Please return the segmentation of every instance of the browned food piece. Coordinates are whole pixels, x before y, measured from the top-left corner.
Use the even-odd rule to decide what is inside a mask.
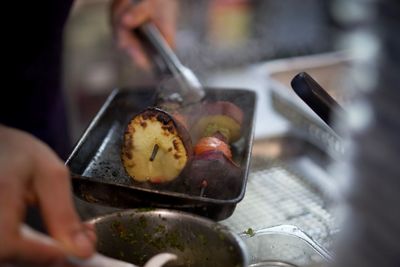
[[[240,192],[242,182],[241,177],[241,169],[232,161],[226,157],[222,151],[208,151],[201,154],[195,155],[190,163],[190,165],[185,171],[186,180],[189,187],[190,194],[194,195],[219,199],[230,199],[238,196]]]
[[[194,148],[194,154],[197,155],[203,154],[203,153],[211,151],[221,151],[227,158],[231,160],[232,158],[232,154],[229,145],[220,139],[216,137],[202,137],[198,142]]]
[[[149,181],[155,183],[161,183],[174,180],[181,172],[189,160],[192,154],[192,146],[190,136],[185,127],[171,115],[163,110],[156,108],[148,108],[134,117],[129,123],[125,132],[121,156],[124,167],[127,173],[136,181],[142,182]]]
[[[208,136],[214,136],[217,134],[222,135],[228,144],[236,141],[240,138],[241,134],[241,127],[243,120],[243,113],[241,109],[233,103],[226,101],[218,101],[211,103],[204,103],[201,107],[198,112],[198,113],[202,115],[198,115],[195,123],[191,130],[192,140],[196,143],[200,138]]]

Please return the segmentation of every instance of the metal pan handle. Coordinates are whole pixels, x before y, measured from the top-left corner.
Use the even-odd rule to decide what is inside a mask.
[[[344,113],[343,108],[321,87],[310,75],[305,72],[301,72],[294,77],[291,82],[291,85],[296,94],[323,120],[326,124],[332,127],[332,122],[333,114],[336,112]]]

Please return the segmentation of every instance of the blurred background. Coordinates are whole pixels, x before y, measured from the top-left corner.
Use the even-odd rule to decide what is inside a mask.
[[[278,59],[317,54],[334,51],[334,30],[329,14],[329,1],[309,0],[296,1],[296,0],[179,0],[180,8],[178,21],[176,53],[183,63],[193,70],[207,85],[228,86],[232,84],[239,86],[235,72],[229,76],[216,75],[216,73],[225,73],[232,69],[238,71],[251,65]],[[68,22],[65,33],[64,82],[69,104],[71,130],[74,143],[79,138],[108,95],[114,88],[143,86],[155,84],[157,77],[150,73],[146,73],[132,63],[126,55],[118,51],[113,41],[109,23],[109,0],[77,0]],[[244,88],[252,87],[251,84],[243,84]]]

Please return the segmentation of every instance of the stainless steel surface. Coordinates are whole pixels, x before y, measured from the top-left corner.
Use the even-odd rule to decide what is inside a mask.
[[[344,150],[341,137],[334,131],[317,117],[313,112],[305,110],[304,103],[299,103],[296,98],[286,92],[286,88],[282,85],[272,81],[271,84],[271,97],[273,106],[276,111],[287,119],[291,124],[292,128],[295,128],[299,131],[303,131],[307,138],[315,140],[315,143],[332,154],[339,157],[344,154]]]
[[[328,252],[298,228],[295,226],[287,225],[278,226],[259,230],[250,235],[245,233],[241,235],[245,242],[250,252],[250,266],[296,266],[300,267],[323,263],[327,263],[331,258]]]
[[[268,88],[271,99],[271,103],[275,111],[289,121],[292,127],[303,132],[331,154],[339,158],[343,156],[344,149],[340,136],[323,122],[312,110],[309,106],[302,101],[293,91],[290,84],[293,78],[300,72],[306,72],[316,79],[321,86],[343,107],[351,101],[351,94],[346,90],[349,82],[346,75],[350,70],[351,63],[354,57],[349,53],[345,51],[337,52],[285,59],[267,63],[261,67],[268,78],[269,84]],[[335,130],[340,131],[340,127],[333,123]],[[338,118],[334,117],[335,121]]]
[[[98,238],[98,251],[108,256],[141,265],[154,255],[161,252],[168,252],[178,255],[178,260],[166,266],[188,266],[195,267],[248,266],[248,253],[243,241],[238,235],[231,232],[224,226],[201,217],[177,211],[156,209],[158,210],[129,210],[98,217],[89,221],[95,224]]]
[[[86,131],[68,159],[67,164],[72,173],[80,175],[82,179],[73,179],[76,195],[89,202],[113,206],[119,208],[133,208],[142,206],[153,207],[174,208],[197,213],[216,220],[221,220],[230,216],[235,208],[236,204],[243,198],[249,170],[254,128],[254,109],[256,98],[253,92],[245,90],[215,89],[207,88],[207,94],[205,99],[212,101],[217,100],[225,100],[237,104],[244,112],[244,121],[242,137],[232,145],[233,157],[242,170],[239,191],[232,196],[220,199],[196,196],[187,194],[183,182],[169,185],[160,185],[134,182],[125,172],[120,159],[120,152],[123,133],[127,124],[134,114],[153,104],[154,99],[151,98],[153,91],[149,87],[145,90],[117,91],[112,94]],[[107,188],[107,184],[113,184],[114,186]]]
[[[331,198],[332,194],[330,189],[334,190],[334,179],[328,175],[326,168],[329,166],[330,158],[326,153],[317,146],[298,135],[296,134],[258,140],[254,143],[252,166],[247,185],[246,196],[237,206],[233,216],[221,222],[237,232],[241,232],[250,228],[256,230],[282,224],[288,224],[297,226],[326,248],[330,248],[335,234],[338,230],[338,226],[334,216]]]

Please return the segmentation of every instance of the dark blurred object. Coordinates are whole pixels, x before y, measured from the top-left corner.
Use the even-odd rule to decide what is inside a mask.
[[[350,34],[345,38],[358,57],[353,74],[354,86],[358,91],[358,100],[349,109],[349,122],[352,145],[351,156],[345,160],[350,171],[347,183],[347,218],[343,226],[342,241],[338,243],[337,260],[337,266],[370,267],[374,266],[396,267],[400,266],[400,214],[398,206],[400,202],[400,179],[399,175],[400,145],[399,141],[400,131],[400,86],[400,38],[398,34],[400,27],[400,2],[396,0],[367,1],[347,0],[336,1],[333,11],[335,15]]]
[[[63,28],[73,0],[59,2],[48,0],[37,2],[27,2],[23,9],[18,3],[11,1],[7,3],[6,10],[18,12],[19,19],[14,20],[7,29],[6,35],[5,49],[7,55],[4,62],[7,67],[4,83],[12,85],[3,88],[0,100],[0,123],[29,132],[46,143],[61,157],[65,159],[70,151],[71,147],[67,124],[67,120],[61,80],[62,38]],[[20,31],[28,25],[36,30]]]
[[[343,111],[339,104],[314,80],[310,75],[305,72],[301,72],[292,79],[291,84],[293,89],[300,98],[321,118],[327,125],[332,126],[332,121],[334,112],[338,110]]]

